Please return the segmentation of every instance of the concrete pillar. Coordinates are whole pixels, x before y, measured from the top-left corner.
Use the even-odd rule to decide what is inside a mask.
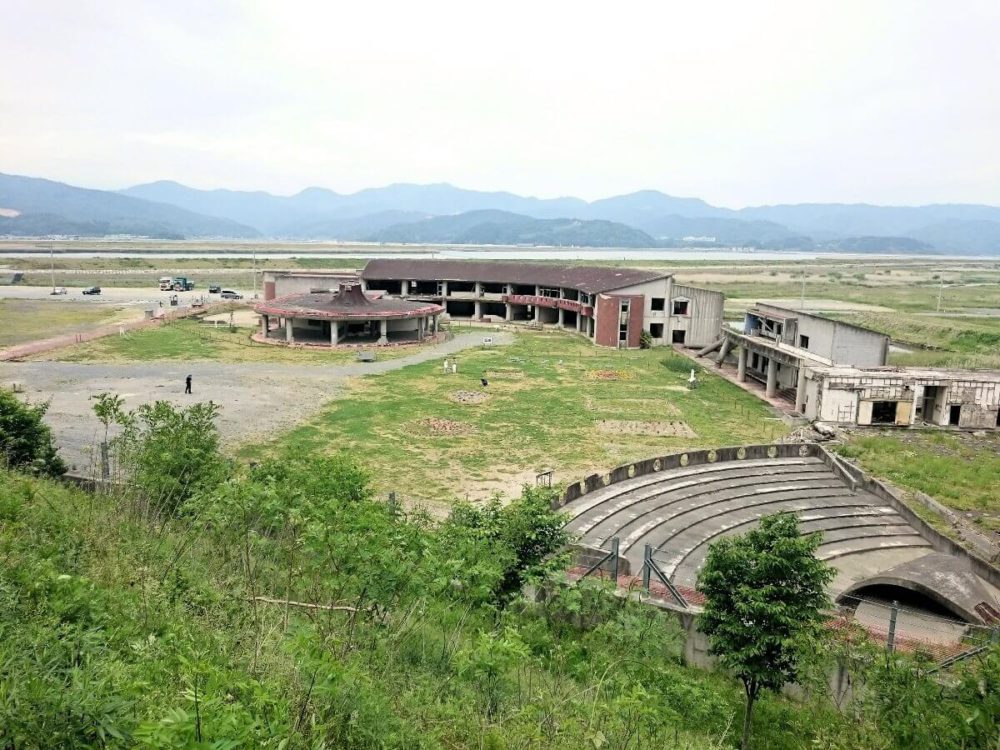
[[[584,317],[582,313],[578,311],[576,321],[576,331],[580,333],[583,329]]]
[[[513,318],[513,313],[512,306],[509,302],[505,306],[505,319],[510,322]]]
[[[330,340],[331,346],[337,346],[339,342],[339,322],[334,320],[330,324]]]
[[[422,341],[424,339],[425,325],[425,319],[421,317],[417,319],[417,337],[418,341]]]
[[[558,325],[563,328],[564,324],[564,309],[560,308],[559,307],[558,311]]]
[[[536,304],[533,309],[533,315],[534,321],[540,323],[541,319],[540,306]]]
[[[769,398],[775,396],[777,388],[777,361],[772,357],[768,359],[767,376],[765,395]]]
[[[672,317],[673,280],[672,275],[667,277],[667,286],[666,297],[664,303],[665,329],[664,334],[664,342],[673,342],[673,315]]]
[[[442,297],[448,297],[448,281],[441,281],[441,291]]]
[[[805,410],[806,388],[806,374],[805,367],[800,363],[798,371],[796,390],[796,401],[795,410],[803,414]]]
[[[409,294],[409,281],[404,279],[401,283],[401,296],[405,296]]]
[[[727,336],[724,340],[720,349],[720,352],[716,360],[717,366],[721,367],[725,359],[732,347],[732,342]]]
[[[483,295],[482,283],[477,280],[474,284],[474,292],[477,297],[479,297]]]
[[[474,304],[474,318],[478,320],[482,320],[482,303],[477,300]],[[478,287],[478,281],[477,284]]]
[[[293,328],[293,318],[285,318],[285,323],[286,343],[294,343]]]
[[[748,355],[748,351],[746,345],[740,345],[738,355],[738,365],[737,378],[738,382],[746,382],[746,372]]]
[[[378,345],[383,345],[388,344],[387,331],[387,320],[383,319],[379,321],[380,329],[380,337],[377,342]]]
[[[268,315],[261,315],[261,332],[262,336],[266,338],[268,330]]]
[[[434,315],[431,319],[432,329],[432,336],[436,336],[438,332],[438,316]]]

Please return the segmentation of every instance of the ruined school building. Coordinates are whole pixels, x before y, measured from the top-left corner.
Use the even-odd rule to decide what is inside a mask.
[[[507,262],[402,259],[369,261],[360,274],[360,282],[366,294],[440,305],[451,319],[529,324],[556,327],[580,333],[600,347],[638,348],[642,331],[648,331],[655,345],[701,347],[717,338],[723,317],[723,294],[675,283],[672,274],[661,271],[604,266],[568,266]],[[296,272],[269,272],[265,274],[265,300],[315,292],[317,286],[329,285],[331,276]]]
[[[768,398],[784,396],[794,404],[794,410],[811,420],[841,424],[913,426],[951,426],[973,429],[995,429],[1000,427],[1000,372],[993,370],[968,370],[887,366],[890,338],[876,331],[798,310],[757,302],[738,327],[722,328],[722,338],[702,351],[720,350],[717,362],[736,357],[737,381],[757,380],[765,384],[765,393]]]

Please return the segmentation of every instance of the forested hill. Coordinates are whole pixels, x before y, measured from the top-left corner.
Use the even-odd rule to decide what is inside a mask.
[[[257,230],[224,217],[207,216],[169,204],[152,202],[108,191],[86,189],[48,180],[0,173],[0,234],[35,236],[67,234],[85,236],[126,234],[165,239],[192,237],[218,237],[251,238],[261,236]]]
[[[559,246],[623,247],[656,247],[657,241],[646,233],[620,223],[597,220],[557,219],[539,219],[501,211],[484,210],[464,213],[453,216],[439,216],[416,222],[394,225],[373,234],[369,239],[382,242],[517,245],[521,244]]]

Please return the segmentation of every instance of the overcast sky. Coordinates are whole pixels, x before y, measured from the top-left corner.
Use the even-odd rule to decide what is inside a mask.
[[[1000,0],[641,2],[510,0],[503,2],[232,0],[3,0],[0,20],[0,170],[109,189],[165,178],[204,188],[260,189],[289,194],[313,184],[344,192],[396,182],[440,182],[544,196],[575,195],[589,199],[648,188],[734,207],[779,202],[835,201],[891,203],[1000,202]]]

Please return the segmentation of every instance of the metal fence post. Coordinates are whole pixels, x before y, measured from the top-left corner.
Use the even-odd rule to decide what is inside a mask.
[[[101,457],[101,477],[103,481],[108,481],[110,476],[109,455],[108,445],[107,441],[102,441],[100,445]]]
[[[650,582],[651,565],[650,561],[651,557],[651,544],[646,544],[644,549],[643,568],[643,587],[648,595]]]
[[[619,538],[615,537],[612,541],[612,578],[616,586],[618,581],[619,559]]]
[[[895,637],[898,613],[899,609],[898,601],[893,601],[890,613],[889,626],[887,638],[887,652],[891,655],[895,649]]]

